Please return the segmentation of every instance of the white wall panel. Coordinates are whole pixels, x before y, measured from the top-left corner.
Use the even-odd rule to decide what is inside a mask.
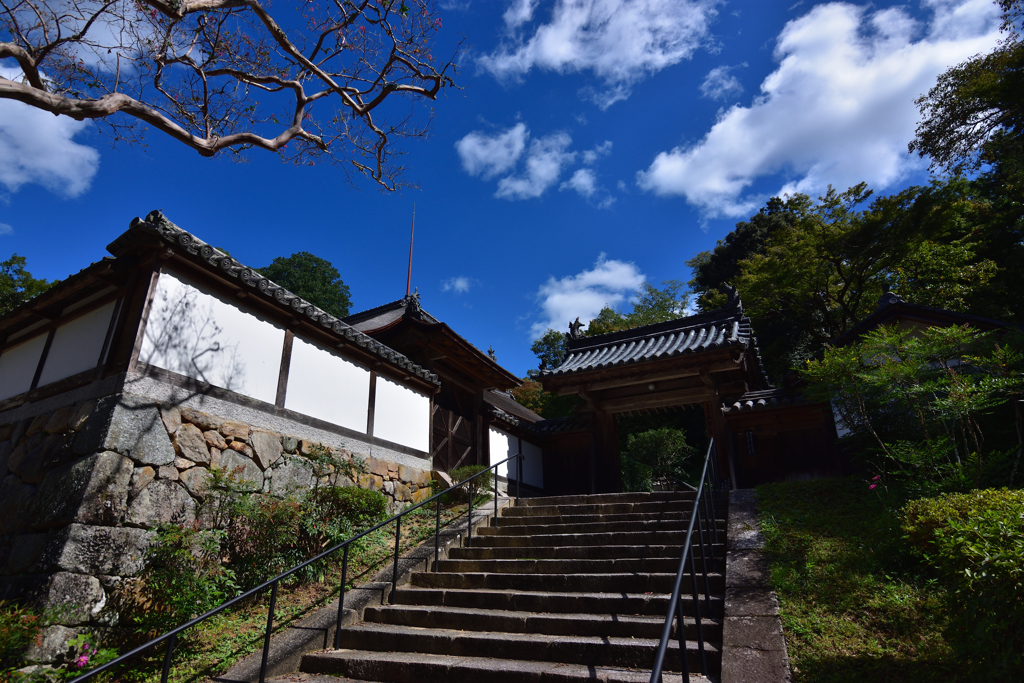
[[[366,431],[368,412],[370,372],[368,368],[350,361],[296,336],[293,341],[285,408],[363,433]]]
[[[429,438],[430,398],[425,395],[378,375],[377,379],[374,420],[374,436],[425,452],[429,451]]]
[[[0,356],[0,400],[22,393],[29,390],[46,340],[47,334],[41,334],[4,351]]]
[[[42,386],[96,367],[99,363],[103,345],[116,302],[111,302],[57,327],[38,385]]]
[[[237,305],[174,273],[163,271],[159,277],[146,328],[139,360],[225,389],[270,403],[275,403],[284,337],[284,329],[241,308]]]
[[[523,467],[523,483],[539,488],[543,488],[543,468],[542,449],[534,444],[522,439]],[[520,440],[515,436],[491,426],[489,431],[490,447],[490,459],[489,464],[497,463],[519,452]],[[518,464],[513,461],[497,467],[499,476],[507,477],[516,480]]]

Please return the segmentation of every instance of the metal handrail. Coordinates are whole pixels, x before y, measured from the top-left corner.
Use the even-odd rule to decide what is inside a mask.
[[[649,683],[662,683],[662,672],[669,642],[671,638],[673,619],[675,619],[683,674],[688,680],[689,666],[686,644],[685,622],[680,605],[683,577],[686,572],[688,559],[697,636],[696,640],[701,664],[701,672],[705,677],[709,673],[705,651],[696,564],[691,549],[694,542],[693,535],[696,527],[700,538],[705,610],[710,617],[710,585],[708,563],[708,553],[712,554],[711,563],[714,568],[714,545],[719,542],[717,503],[714,495],[718,478],[714,439],[709,444],[699,483],[697,487],[680,561],[674,582],[668,609],[650,677]],[[707,528],[702,520],[701,506],[704,510],[703,514],[709,521]],[[709,488],[712,495],[707,495]]]
[[[342,623],[349,548],[350,544],[393,522],[396,526],[396,533],[391,592],[389,602],[394,605],[396,591],[402,517],[431,502],[436,500],[435,556],[434,568],[436,572],[439,554],[440,516],[440,498],[451,491],[445,490],[340,543],[218,606],[106,663],[72,679],[70,683],[79,683],[117,666],[165,641],[167,646],[161,679],[161,683],[166,683],[170,672],[172,658],[178,635],[194,626],[240,602],[260,593],[269,587],[271,591],[259,679],[259,683],[264,683],[266,675],[278,585],[281,581],[304,568],[331,555],[339,550],[343,550],[342,574],[334,646],[337,650],[340,646],[340,632]],[[497,467],[512,460],[517,459],[516,504],[519,500],[524,456],[520,452],[454,484],[453,488],[469,483],[468,533],[470,542],[472,531],[473,480],[494,469],[495,474],[493,478],[494,516],[498,513],[498,485]]]

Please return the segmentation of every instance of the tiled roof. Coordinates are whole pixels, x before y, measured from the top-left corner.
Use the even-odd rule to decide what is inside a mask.
[[[769,390],[746,392],[731,403],[722,405],[722,411],[727,413],[760,410],[790,407],[804,402],[801,396],[784,395],[781,389],[769,389]]]
[[[743,315],[742,306],[735,306],[613,333],[568,340],[566,359],[559,367],[542,371],[542,376],[556,376],[666,358],[708,350],[736,347],[745,348],[754,342],[749,319]]]
[[[508,393],[502,391],[490,390],[483,393],[484,401],[493,407],[496,412],[504,413],[528,424],[532,424],[543,420],[542,416],[520,404]],[[510,424],[516,424],[511,421]]]
[[[427,312],[418,305],[418,295],[414,294],[376,307],[347,316],[344,321],[355,328],[363,331],[377,329],[401,317],[410,305],[415,305],[421,319],[430,323],[441,323],[438,319]]]
[[[414,376],[434,384],[440,384],[437,376],[413,362],[409,358],[372,338],[271,281],[253,269],[245,266],[227,254],[202,241],[165,218],[160,211],[153,211],[143,219],[135,218],[131,224],[131,230],[154,233],[176,248],[198,258],[222,277],[236,278],[280,307],[290,309],[294,315],[301,315],[359,347],[381,358]],[[114,253],[127,233],[107,247]]]

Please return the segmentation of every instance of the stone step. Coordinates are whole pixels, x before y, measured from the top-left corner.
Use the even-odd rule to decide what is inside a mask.
[[[343,649],[384,652],[407,652],[514,660],[521,660],[632,668],[649,668],[656,654],[659,640],[651,638],[637,638],[549,635],[545,634],[465,631],[441,628],[421,628],[365,622],[342,630],[341,643]],[[681,671],[678,642],[671,641],[665,658],[665,670]],[[699,666],[696,648],[687,648],[691,666]],[[717,645],[705,643],[707,654],[717,653]]]
[[[674,519],[667,520],[641,520],[609,522],[603,521],[596,521],[584,523],[561,523],[541,525],[488,526],[479,528],[475,535],[483,536],[492,535],[521,535],[542,536],[556,534],[573,534],[652,531],[686,531],[688,527],[688,520]]]
[[[588,494],[526,498],[521,498],[517,507],[560,506],[567,506],[585,504],[590,505],[594,504],[637,503],[665,501],[673,502],[694,499],[694,492],[684,492],[662,491],[660,492],[619,493]]]
[[[686,534],[685,530],[603,532],[571,534],[548,534],[531,536],[514,534],[508,535],[487,534],[483,535],[474,534],[469,547],[513,547],[586,546],[653,545],[675,545],[680,547],[686,538]],[[706,543],[713,540],[713,536],[705,532],[703,538]],[[699,538],[695,531],[694,539]]]
[[[688,501],[674,501],[670,503],[663,501],[632,502],[599,504],[595,503],[583,503],[572,505],[515,506],[506,509],[502,516],[511,517],[557,515],[620,514],[636,513],[655,514],[668,511],[682,511],[688,513],[692,508],[692,500]]]
[[[513,590],[564,592],[667,593],[671,591],[675,578],[675,573],[597,573],[569,575],[565,574],[525,574],[492,572],[453,574],[441,572],[413,572],[410,577],[412,586],[429,588]],[[724,577],[720,574],[709,575],[710,589],[713,595],[724,592]],[[684,586],[690,586],[688,574],[684,579]],[[702,579],[698,590],[703,590]]]
[[[451,548],[448,553],[450,559],[484,560],[491,559],[598,559],[645,558],[671,558],[678,562],[681,552],[681,547],[677,545],[615,545],[613,546],[573,546],[487,547]],[[725,556],[725,543],[714,545],[708,556],[724,560]],[[702,546],[698,543],[694,548],[694,556],[698,559],[702,557]]]
[[[665,616],[647,616],[628,614],[544,613],[490,609],[429,606],[419,605],[395,605],[383,607],[368,607],[364,613],[364,620],[368,622],[426,628],[442,623],[446,628],[463,630],[558,635],[660,638]],[[722,625],[720,620],[702,618],[701,630],[705,637],[713,641],[721,641]],[[695,639],[697,634],[696,620],[685,618],[686,639]],[[673,623],[672,638],[676,638],[676,629]]]
[[[466,559],[444,560],[439,562],[438,571],[445,573],[479,573],[486,572],[508,574],[589,574],[612,573],[618,574],[665,573],[673,573],[677,570],[680,559],[670,558],[575,559],[556,559],[552,560],[527,558],[509,559],[470,560]]]
[[[490,658],[412,653],[342,650],[311,653],[304,656],[302,662],[303,671],[314,674],[334,674],[362,680],[398,681],[402,683],[482,683],[572,683],[576,681],[601,681],[605,683],[649,683],[650,671],[572,664],[518,660],[512,661]],[[663,677],[664,683],[682,683],[683,675],[667,673]],[[707,681],[697,676],[691,676],[690,681]]]
[[[515,591],[484,589],[436,589],[405,586],[396,591],[396,603],[402,605],[442,606],[464,608],[479,608],[531,612],[597,614],[626,614],[663,617],[668,613],[669,600],[667,594],[618,592],[614,593],[566,591]],[[712,594],[707,602],[701,595],[701,610],[702,616],[718,619],[722,618],[724,603],[722,596]],[[684,592],[681,601],[684,616],[693,616],[695,612],[690,592]],[[710,615],[706,606],[710,605]]]
[[[625,522],[643,520],[684,520],[688,522],[690,511],[664,510],[655,513],[635,512],[601,514],[597,513],[505,516],[498,517],[496,521],[498,527],[532,525],[588,523],[600,521],[609,522]]]

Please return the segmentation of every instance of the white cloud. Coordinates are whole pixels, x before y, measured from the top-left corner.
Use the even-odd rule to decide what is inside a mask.
[[[498,78],[519,79],[535,67],[563,73],[590,71],[605,83],[606,90],[592,97],[602,109],[629,96],[632,86],[647,76],[688,58],[706,39],[710,23],[716,15],[717,0],[557,0],[548,23],[541,25],[530,35],[514,35],[495,51],[480,58],[480,64]],[[521,26],[520,16],[532,16],[534,2],[515,0],[504,15],[509,28]]]
[[[743,88],[737,77],[730,73],[734,66],[723,65],[712,69],[707,75],[701,85],[702,96],[717,100],[724,100],[742,93]],[[740,66],[746,66],[745,62]]]
[[[8,224],[0,223],[0,236],[9,235],[14,233],[13,227]]]
[[[510,32],[532,19],[533,13],[536,7],[537,0],[513,0],[503,15],[506,27]]]
[[[33,183],[42,185],[54,193],[68,197],[79,196],[88,189],[98,168],[100,155],[95,149],[73,141],[74,137],[90,125],[64,116],[57,116],[12,100],[0,100],[0,161],[0,182],[9,192],[15,192],[23,185]],[[20,71],[0,68],[0,77],[12,80],[20,77]]]
[[[508,176],[499,181],[495,197],[513,200],[535,198],[540,196],[558,181],[564,166],[573,162],[577,153],[566,151],[572,141],[567,133],[560,132],[532,140],[525,160],[525,172],[517,176]]]
[[[761,83],[762,94],[748,107],[734,106],[723,113],[700,142],[658,154],[648,169],[637,174],[638,186],[661,195],[681,195],[709,216],[746,217],[766,199],[747,191],[757,178],[781,173],[790,179],[778,192],[821,192],[829,182],[841,189],[864,180],[881,191],[924,164],[905,149],[912,137],[919,116],[913,100],[930,89],[939,73],[973,55],[990,50],[998,40],[996,6],[988,0],[929,0],[933,16],[927,24],[918,23],[901,8],[879,10],[838,3],[817,6],[807,14],[788,23],[780,34],[775,53],[780,66]]]
[[[622,303],[646,281],[643,274],[634,263],[606,259],[602,252],[592,268],[573,275],[557,279],[550,277],[547,282],[539,287],[537,295],[543,314],[543,319],[531,325],[532,338],[538,338],[548,329],[567,329],[567,324],[578,317],[585,324],[595,317],[605,305],[615,307]]]
[[[613,144],[611,140],[607,140],[590,150],[587,150],[582,153],[583,163],[587,165],[591,165],[601,158],[610,154]]]
[[[453,292],[457,294],[462,294],[468,292],[475,282],[472,279],[465,276],[456,276],[448,279],[442,282],[442,292]]]
[[[597,191],[597,187],[596,176],[592,170],[583,168],[576,171],[571,178],[560,186],[560,190],[570,189],[574,189],[582,196],[588,198],[592,197]]]
[[[476,131],[470,133],[454,144],[459,155],[464,169],[472,176],[479,175],[487,179],[508,171],[512,169],[524,150],[529,133],[524,123],[519,123],[503,132],[492,136]]]

